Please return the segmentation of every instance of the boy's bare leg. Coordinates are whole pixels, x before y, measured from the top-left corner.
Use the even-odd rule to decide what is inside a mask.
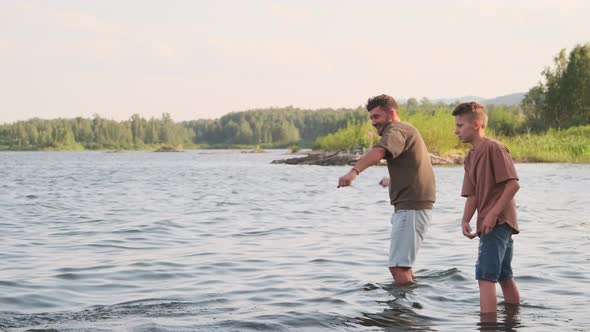
[[[389,267],[390,272],[395,282],[395,284],[401,286],[411,284],[414,282],[412,268],[410,267]]]
[[[480,311],[483,315],[483,313],[493,313],[497,312],[496,287],[496,283],[484,280],[479,280],[480,298]]]
[[[520,296],[518,288],[514,279],[509,279],[511,280],[507,280],[501,281],[499,282],[501,286],[504,298],[504,302],[508,304],[519,304],[520,302]]]
[[[493,312],[485,313],[481,312],[483,313],[480,313],[480,322],[483,323],[496,323],[498,319],[497,318],[497,312]]]

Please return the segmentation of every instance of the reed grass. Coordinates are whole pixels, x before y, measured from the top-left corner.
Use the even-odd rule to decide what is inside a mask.
[[[575,163],[590,163],[590,125],[561,129],[551,129],[544,133],[538,134],[529,133],[511,136],[498,135],[491,130],[487,135],[499,141],[507,147],[516,162],[552,162]],[[472,146],[460,142],[454,133],[455,128],[454,119],[447,110],[440,109],[428,114],[422,113],[410,115],[404,112],[400,114],[403,121],[408,121],[419,130],[430,152],[443,156],[458,154],[463,156]],[[347,127],[329,135],[319,138],[316,142],[314,148],[330,151],[341,150],[350,150],[361,147],[369,148],[379,141],[379,137],[370,124],[370,122],[359,124],[352,123]]]
[[[576,163],[590,163],[590,125],[569,128],[560,130],[556,129],[551,129],[542,134],[527,134],[508,137],[494,137],[505,145],[506,145],[514,159],[521,162],[553,162]]]

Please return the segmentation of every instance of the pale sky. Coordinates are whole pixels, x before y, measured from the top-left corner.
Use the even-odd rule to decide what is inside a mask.
[[[0,0],[0,124],[32,118],[89,117],[96,113],[105,118],[124,120],[136,112],[146,118],[159,117],[166,111],[175,121],[219,117],[230,112],[257,108],[293,106],[302,108],[357,107],[373,95],[385,93],[401,99],[412,97],[451,98],[472,95],[488,98],[519,92],[525,92],[539,81],[544,67],[552,65],[552,58],[563,48],[570,50],[577,44],[590,42],[590,1],[544,0],[520,1],[449,1],[305,0],[281,1],[259,0],[211,1],[79,0]]]

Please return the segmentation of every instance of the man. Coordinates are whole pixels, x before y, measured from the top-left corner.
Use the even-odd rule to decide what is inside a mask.
[[[519,290],[513,278],[511,263],[513,252],[512,234],[519,234],[514,197],[519,188],[518,178],[513,161],[507,149],[502,144],[485,136],[487,117],[484,106],[476,102],[460,103],[453,111],[456,126],[455,133],[462,142],[473,146],[464,160],[465,171],[461,195],[467,197],[462,220],[462,234],[470,239],[480,236],[476,273],[480,291],[480,310],[482,314],[496,314],[497,309],[496,290],[496,282],[501,285],[505,304],[519,304],[520,300]],[[472,233],[470,221],[477,209],[478,214],[477,219],[476,232]]]
[[[381,140],[359,160],[347,174],[339,178],[338,188],[349,186],[359,174],[369,167],[377,163],[382,159],[386,159],[389,173],[389,191],[390,201],[395,210],[391,219],[392,227],[388,266],[396,285],[406,285],[414,282],[414,278],[412,268],[426,232],[431,222],[432,210],[435,199],[435,179],[430,157],[424,142],[418,130],[410,124],[400,120],[396,101],[389,95],[380,95],[369,99],[366,107],[373,125],[381,136]]]

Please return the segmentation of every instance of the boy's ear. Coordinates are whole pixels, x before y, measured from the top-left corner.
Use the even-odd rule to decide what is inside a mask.
[[[482,124],[480,120],[478,119],[474,120],[473,121],[473,125],[475,129],[480,129]]]

